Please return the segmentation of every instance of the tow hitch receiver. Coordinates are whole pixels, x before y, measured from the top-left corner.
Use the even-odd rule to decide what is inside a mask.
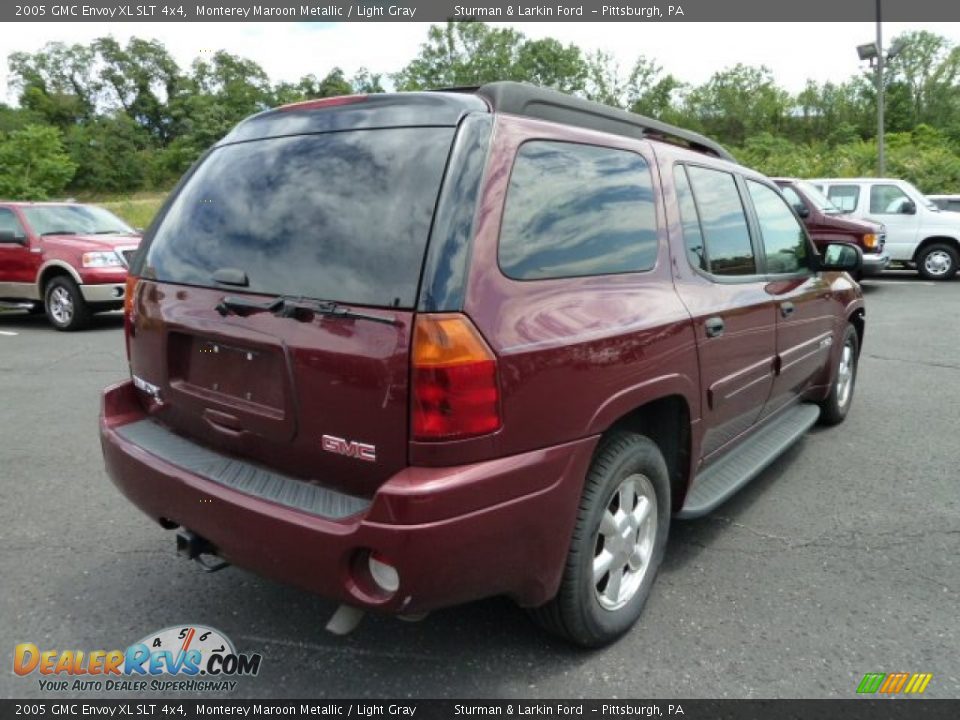
[[[217,557],[213,546],[204,538],[188,530],[181,529],[176,532],[176,542],[177,554],[190,560],[194,560],[207,572],[214,572],[228,567],[229,563]]]

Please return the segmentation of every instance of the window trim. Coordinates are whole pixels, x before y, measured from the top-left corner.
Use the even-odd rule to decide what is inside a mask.
[[[660,237],[661,229],[656,205],[658,195],[663,192],[661,186],[659,194],[653,169],[656,163],[638,150],[611,146],[607,144],[557,139],[548,137],[528,137],[513,149],[509,176],[506,178],[496,238],[496,263],[501,276],[512,282],[523,283],[545,282],[638,275],[646,276],[657,271],[659,267],[662,242]],[[500,250],[503,234],[503,224],[505,219],[510,186],[519,156],[524,146],[533,142],[570,145],[596,148],[633,154],[641,158],[646,165],[650,178],[657,237],[657,246],[654,264],[649,268],[642,270],[631,270],[601,273],[593,273],[536,278],[518,278],[507,273],[501,262]]]
[[[751,219],[752,205],[749,210],[743,198],[743,189],[740,185],[740,174],[730,170],[718,168],[706,163],[683,160],[674,163],[674,167],[683,166],[686,173],[686,167],[698,167],[716,172],[727,174],[733,177],[741,203],[756,264],[758,269],[765,268],[765,258],[758,250],[755,235],[756,231]],[[688,265],[695,273],[712,282],[723,284],[744,284],[761,282],[767,280],[767,275],[760,272],[748,275],[718,275],[694,266],[691,262],[687,252],[684,238],[684,256]],[[701,229],[701,235],[704,239],[704,245],[709,265],[709,248],[702,224],[702,215],[697,197],[688,173],[687,174],[688,182],[697,212],[697,219]]]

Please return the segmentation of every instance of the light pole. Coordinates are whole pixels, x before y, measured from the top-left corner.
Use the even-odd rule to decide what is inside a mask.
[[[876,36],[877,58],[877,119],[878,177],[885,177],[885,128],[884,115],[885,97],[884,74],[884,61],[882,37],[881,0],[876,0]]]
[[[877,98],[877,137],[878,159],[878,177],[884,177],[886,173],[885,154],[885,123],[884,118],[885,94],[884,77],[885,61],[894,58],[903,48],[899,41],[894,43],[884,56],[882,40],[882,15],[881,0],[876,0],[876,38],[875,42],[858,46],[857,50],[860,60],[869,62],[870,66],[875,69],[875,78]]]

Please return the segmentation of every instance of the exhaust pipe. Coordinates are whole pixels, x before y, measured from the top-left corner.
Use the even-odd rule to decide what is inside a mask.
[[[215,572],[228,567],[229,563],[219,558],[213,545],[204,538],[186,529],[179,529],[176,534],[176,546],[177,554],[187,559],[196,561],[206,572]]]

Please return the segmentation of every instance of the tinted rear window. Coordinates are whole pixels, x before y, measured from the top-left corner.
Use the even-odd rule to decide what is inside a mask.
[[[166,282],[215,287],[211,276],[217,269],[236,268],[247,274],[250,292],[310,297],[356,304],[413,308],[430,225],[454,128],[420,128],[355,131],[268,139],[229,145],[214,150],[188,181],[160,225],[145,258],[142,275]]]

